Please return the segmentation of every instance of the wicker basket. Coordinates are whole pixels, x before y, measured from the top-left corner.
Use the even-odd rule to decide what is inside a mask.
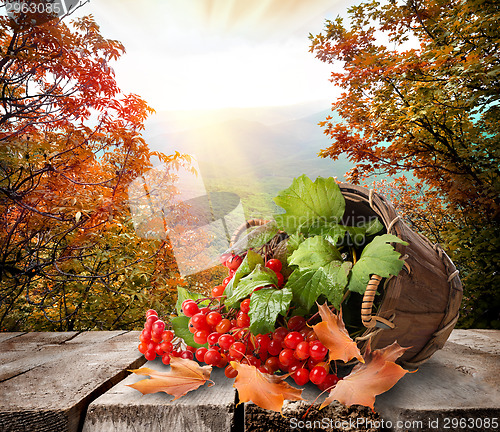
[[[462,297],[462,285],[456,268],[450,259],[439,245],[434,245],[426,238],[410,229],[400,218],[391,204],[382,196],[367,188],[346,184],[339,184],[340,188],[346,201],[346,206],[343,221],[346,225],[354,225],[368,218],[378,217],[388,232],[397,236],[408,243],[408,247],[397,243],[394,248],[402,254],[405,260],[405,266],[398,276],[386,279],[384,283],[382,297],[376,315],[371,315],[373,300],[381,278],[374,274],[367,288],[360,313],[367,330],[357,340],[362,351],[370,338],[372,349],[382,348],[396,341],[403,347],[410,347],[398,361],[408,367],[416,367],[430,358],[434,352],[443,347],[458,319],[458,312]],[[253,219],[242,225],[233,235],[232,242],[236,241],[248,228],[266,223],[260,219]]]
[[[395,248],[405,257],[405,266],[398,276],[386,280],[380,306],[376,315],[393,323],[394,328],[371,327],[357,340],[363,347],[370,338],[372,348],[382,348],[396,341],[403,347],[410,347],[401,358],[401,362],[410,367],[415,367],[429,359],[435,351],[443,347],[458,319],[458,313],[462,298],[462,285],[456,268],[450,259],[438,244],[433,245],[428,239],[412,230],[400,218],[391,204],[382,196],[366,188],[340,183],[340,188],[346,201],[345,218],[350,222],[360,218],[377,216],[389,232],[408,242],[408,247],[396,243]]]

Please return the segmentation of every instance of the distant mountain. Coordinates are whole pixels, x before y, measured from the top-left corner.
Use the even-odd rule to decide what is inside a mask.
[[[329,102],[325,101],[314,101],[311,102],[287,106],[281,106],[241,108],[229,108],[213,110],[162,111],[155,114],[146,120],[146,128],[150,136],[187,130],[199,127],[207,126],[230,120],[239,119],[244,119],[252,121],[256,121],[267,125],[281,123],[306,117],[314,113],[325,112],[329,111]]]
[[[288,187],[294,177],[305,174],[311,178],[335,176],[341,179],[351,165],[346,159],[335,161],[318,157],[318,152],[331,144],[318,123],[331,114],[327,104],[311,103],[289,107],[274,107],[219,110],[215,112],[204,112],[200,111],[169,113],[160,113],[147,122],[144,136],[151,148],[168,154],[176,151],[196,155],[205,185],[212,190],[238,193],[249,217],[256,217],[263,214],[273,213],[276,209],[271,199],[279,190]]]
[[[310,113],[302,118],[292,118],[300,114],[307,114],[307,107],[267,107],[260,109],[239,109],[209,114],[209,118],[201,116],[200,112],[182,113],[183,119],[180,123],[175,119],[166,120],[167,114],[162,112],[155,121],[159,122],[165,117],[164,132],[161,132],[161,123],[148,122],[144,136],[151,148],[168,153],[178,151],[196,155],[202,174],[211,178],[253,176],[263,177],[276,176],[292,178],[300,174],[305,173],[311,176],[342,176],[349,168],[347,161],[335,162],[317,157],[318,152],[330,144],[318,123],[331,113],[327,110]],[[190,129],[179,130],[180,125],[187,127],[189,119]]]

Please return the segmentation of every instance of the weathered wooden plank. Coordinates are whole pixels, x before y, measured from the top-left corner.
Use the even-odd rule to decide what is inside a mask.
[[[55,360],[60,356],[62,352],[72,352],[73,348],[68,350],[62,345],[67,344],[82,344],[91,345],[96,343],[103,342],[128,332],[124,331],[104,331],[102,332],[87,332],[79,333],[75,332],[47,333],[38,333],[24,334],[23,337],[15,339],[9,339],[0,344],[0,382],[4,381],[12,377],[26,372],[49,361]],[[27,350],[29,353],[22,353]]]
[[[484,340],[472,331],[454,331],[453,342],[448,341],[442,350],[436,352],[430,360],[421,366],[416,373],[407,375],[385,394],[378,396],[375,407],[381,416],[392,423],[394,432],[413,431],[457,430],[480,431],[488,430],[483,421],[494,418],[499,418],[500,408],[500,377],[498,373],[500,369],[500,356],[489,352],[496,352],[500,348],[499,338],[500,332],[496,332],[496,337],[490,338],[490,344],[486,350],[470,349],[484,344]],[[461,419],[468,419],[467,427],[454,427],[452,422],[459,422]],[[459,336],[463,336],[463,342]]]
[[[0,343],[9,339],[11,339],[19,336],[25,334],[25,332],[0,332]]]
[[[372,413],[370,409],[356,406],[347,408],[335,402],[322,410],[317,410],[324,396],[313,402],[320,392],[309,385],[305,386],[303,396],[307,401],[285,401],[283,408],[284,417],[277,413],[266,411],[250,403],[245,405],[245,432],[290,431],[295,426],[299,430],[327,430],[372,431],[390,430],[396,432],[434,432],[438,430],[483,431],[489,429],[484,426],[495,417],[499,422],[500,404],[500,355],[496,354],[500,348],[500,331],[455,330],[443,349],[435,353],[428,362],[422,365],[416,373],[406,375],[392,389],[376,398],[375,409],[378,414]],[[471,422],[465,427],[453,427],[460,422],[460,418]],[[312,406],[306,418],[301,417]],[[301,424],[304,429],[299,429]],[[304,421],[310,423],[298,423]]]
[[[172,397],[164,393],[158,393],[145,395],[125,385],[146,378],[142,376],[132,375],[90,404],[83,429],[84,432],[133,432],[142,431],[155,432],[159,431],[180,432],[221,432],[234,430],[235,423],[239,422],[243,431],[243,420],[235,406],[235,391],[232,386],[232,381],[226,378],[222,369],[213,368],[211,379],[217,384],[208,388],[207,384],[192,392],[172,402]],[[157,361],[149,362],[145,366],[158,370],[169,370],[157,359]]]
[[[68,341],[77,336],[80,332],[30,332],[19,336],[13,341],[9,341],[16,344],[16,345],[23,346],[23,345],[33,343],[37,345],[58,344]]]
[[[448,340],[450,342],[456,343],[470,348],[475,350],[487,352],[491,354],[500,355],[500,331],[496,330],[480,329],[467,329],[469,330],[454,329]]]
[[[4,353],[14,351],[20,351],[33,352],[41,348],[41,347],[53,344],[56,345],[66,342],[77,336],[79,332],[34,332],[32,333],[25,333],[13,338],[8,338],[0,342],[0,353]]]
[[[25,353],[25,370],[4,380],[0,385],[0,431],[30,432],[45,431],[77,431],[81,420],[81,415],[89,403],[125,377],[128,369],[138,367],[145,361],[137,350],[139,332],[119,332],[114,337],[110,334],[104,335],[94,334],[98,342],[92,344],[90,335],[84,337],[88,343],[65,343],[69,338],[65,335],[50,334],[39,335],[48,343],[39,350],[39,354],[34,363],[30,361],[31,353]],[[36,336],[29,336],[30,342],[36,342]],[[17,363],[18,370],[23,369]]]
[[[100,342],[104,342],[124,334],[128,331],[87,331],[89,332],[84,332],[77,335],[64,343],[67,344],[94,344]],[[140,342],[137,337],[137,346]]]
[[[56,359],[61,355],[61,350],[65,350],[59,345],[49,345],[40,347],[36,350],[31,351],[15,350],[10,351],[0,354],[0,383],[18,375],[24,374],[31,370],[48,362],[54,361]]]

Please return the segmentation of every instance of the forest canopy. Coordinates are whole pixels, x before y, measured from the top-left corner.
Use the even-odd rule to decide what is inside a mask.
[[[123,93],[116,82],[112,65],[125,51],[122,43],[102,37],[98,24],[90,17],[76,19],[67,24],[57,18],[36,26],[29,20],[14,20],[0,16],[0,87],[2,96],[0,110],[0,330],[73,330],[130,328],[143,320],[144,311],[151,305],[165,310],[172,306],[172,296],[181,280],[170,245],[166,239],[149,240],[138,237],[134,230],[128,204],[127,185],[152,167],[152,158],[159,160],[167,174],[189,163],[189,158],[176,153],[170,156],[151,151],[141,135],[145,120],[154,110],[137,95]],[[176,192],[164,190],[165,194]]]
[[[333,143],[321,152],[321,156],[336,159],[344,153],[354,165],[347,179],[357,184],[375,173],[393,176],[395,181],[378,185],[382,192],[391,195],[399,209],[414,227],[443,245],[460,269],[464,287],[465,299],[460,323],[464,326],[500,328],[500,301],[497,291],[500,284],[499,254],[500,246],[500,175],[499,168],[500,146],[500,36],[498,31],[500,5],[497,1],[479,0],[409,0],[405,2],[390,0],[386,2],[369,1],[350,8],[347,22],[340,18],[327,21],[323,33],[311,37],[311,51],[322,61],[335,66],[330,81],[344,90],[342,96],[333,103],[333,109],[341,115],[343,121],[335,124],[330,116],[321,124]]]

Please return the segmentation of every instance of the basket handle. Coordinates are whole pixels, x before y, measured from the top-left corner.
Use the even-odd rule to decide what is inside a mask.
[[[369,281],[365,292],[363,298],[361,310],[361,317],[363,325],[367,328],[379,327],[385,329],[392,329],[396,326],[392,322],[379,316],[372,315],[373,304],[379,284],[382,279],[380,276],[374,274]]]
[[[230,245],[233,245],[245,231],[252,227],[259,226],[263,225],[269,222],[268,220],[260,219],[251,219],[240,225],[235,231],[232,236],[230,240]]]

